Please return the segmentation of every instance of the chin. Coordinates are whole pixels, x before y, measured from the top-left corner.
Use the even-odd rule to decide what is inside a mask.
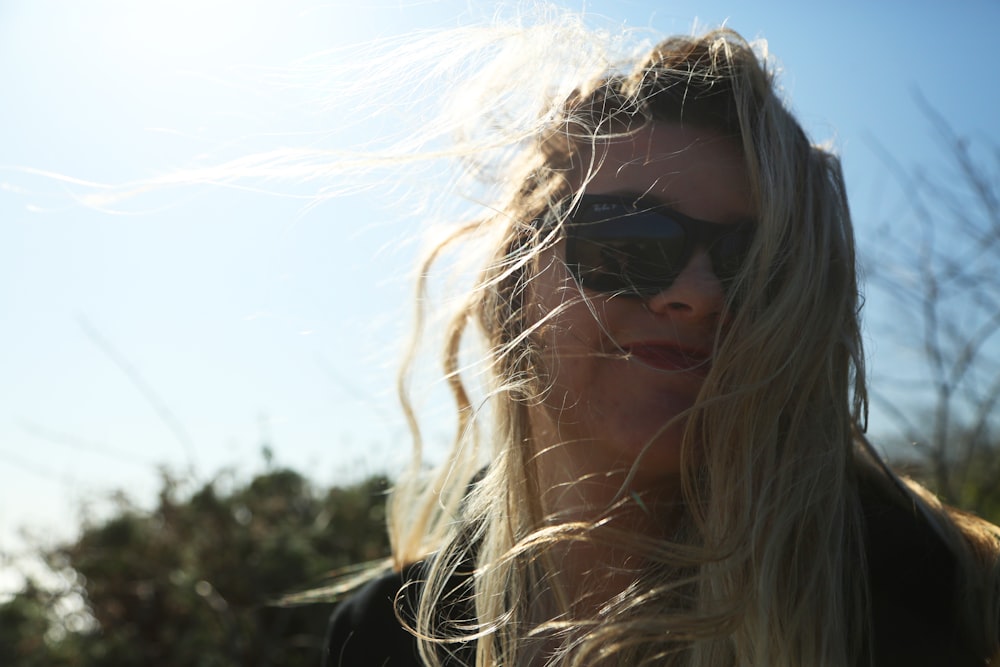
[[[616,435],[602,440],[608,454],[604,459],[613,463],[605,469],[625,473],[635,470],[635,478],[655,478],[680,475],[681,465],[681,452],[684,427],[683,423],[673,424],[663,430],[663,422],[658,422],[655,427],[639,429],[631,428],[619,429]]]

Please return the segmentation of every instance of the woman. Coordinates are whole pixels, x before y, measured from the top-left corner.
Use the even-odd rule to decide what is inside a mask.
[[[998,654],[998,530],[941,506],[928,493],[893,476],[862,436],[866,405],[853,234],[839,164],[832,154],[813,146],[778,98],[766,62],[737,34],[722,29],[696,38],[669,38],[625,68],[603,68],[560,100],[500,175],[511,191],[489,214],[465,226],[433,250],[422,275],[453,245],[491,247],[485,268],[446,332],[445,371],[457,403],[458,436],[446,467],[432,483],[402,482],[392,498],[389,522],[395,566],[338,607],[331,624],[327,665],[762,665],[982,665]],[[476,325],[488,349],[483,374],[467,367],[463,345]],[[471,376],[488,377],[485,399],[474,398]]]

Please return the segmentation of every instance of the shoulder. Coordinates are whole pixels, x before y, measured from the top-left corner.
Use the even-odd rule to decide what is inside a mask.
[[[871,478],[862,481],[861,497],[865,523],[865,539],[871,613],[871,639],[876,665],[949,666],[983,666],[982,642],[962,612],[964,606],[962,576],[963,558],[931,523],[913,497],[887,483]]]
[[[323,667],[415,667],[419,665],[415,637],[401,624],[399,613],[409,624],[415,608],[415,601],[408,598],[404,582],[412,581],[414,565],[401,572],[390,572],[370,581],[337,606],[331,618],[327,634]]]

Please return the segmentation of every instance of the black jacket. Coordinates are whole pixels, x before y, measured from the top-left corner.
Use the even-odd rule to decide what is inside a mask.
[[[862,494],[866,522],[867,552],[871,599],[871,641],[876,667],[981,667],[990,664],[986,656],[976,655],[976,644],[956,614],[956,558],[915,508],[907,508],[888,496],[889,491],[863,487]],[[324,667],[420,667],[414,637],[399,624],[393,602],[405,582],[420,582],[420,563],[397,573],[390,573],[373,580],[336,608],[330,623]],[[411,585],[401,593],[399,612],[413,624],[417,586]],[[460,647],[458,656],[448,663],[456,666],[475,663],[473,643]],[[471,583],[470,577],[453,582],[458,586]]]

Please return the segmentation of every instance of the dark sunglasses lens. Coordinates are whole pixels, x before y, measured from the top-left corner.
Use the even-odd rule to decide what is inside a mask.
[[[728,285],[741,268],[753,238],[753,229],[746,226],[733,227],[684,218],[666,210],[637,210],[634,206],[614,200],[596,199],[588,203],[585,198],[583,205],[571,216],[567,227],[566,258],[573,275],[581,285],[595,291],[648,295],[667,289],[682,271],[689,260],[691,251],[698,246],[707,247],[713,270],[723,284]]]
[[[631,215],[624,226],[621,220],[579,225],[574,228],[575,233],[568,247],[568,259],[575,275],[582,285],[592,290],[608,292],[653,293],[667,288],[683,267],[681,263],[685,244],[685,236],[682,227],[662,216]]]
[[[713,243],[709,251],[714,271],[718,278],[724,283],[728,284],[736,276],[746,259],[753,237],[752,231],[743,229],[720,237]]]

